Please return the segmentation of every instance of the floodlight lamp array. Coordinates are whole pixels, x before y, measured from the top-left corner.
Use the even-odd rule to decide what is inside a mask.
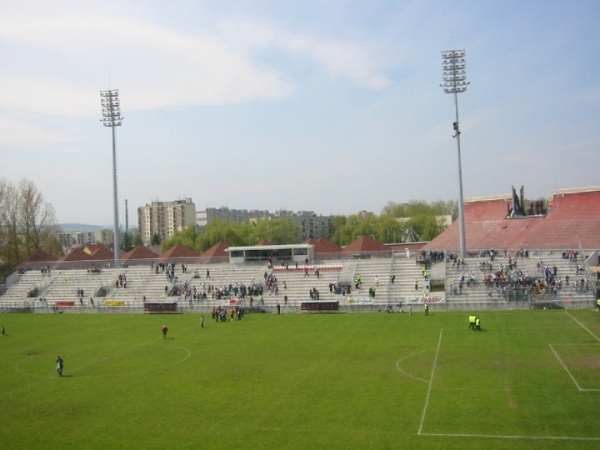
[[[118,90],[108,90],[104,91],[100,91],[102,111],[102,121],[104,126],[109,127],[121,126],[123,119],[120,114],[120,102],[118,96]]]
[[[445,93],[458,93],[465,92],[469,83],[466,81],[467,77],[466,70],[466,62],[465,58],[466,54],[465,50],[442,51],[443,67],[444,72],[443,74],[444,82],[441,86],[443,87]]]

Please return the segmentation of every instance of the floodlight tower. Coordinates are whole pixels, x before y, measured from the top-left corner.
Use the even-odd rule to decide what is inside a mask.
[[[466,238],[464,212],[461,154],[460,135],[458,101],[458,93],[465,92],[469,83],[465,80],[467,79],[466,70],[465,50],[452,50],[448,51],[442,51],[444,83],[441,85],[446,93],[454,95],[455,113],[455,121],[453,124],[454,133],[453,137],[456,139],[458,156],[459,194],[459,214],[460,236],[460,250],[461,258],[465,258],[467,254],[466,245]]]
[[[118,203],[117,176],[116,149],[116,138],[115,127],[121,126],[123,118],[121,117],[118,90],[105,90],[100,92],[102,109],[102,119],[103,125],[112,129],[112,145],[113,167],[114,223],[114,262],[115,268],[120,267],[119,260],[120,241],[119,230]]]

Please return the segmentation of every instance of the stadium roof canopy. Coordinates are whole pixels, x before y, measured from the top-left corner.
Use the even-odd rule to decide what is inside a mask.
[[[549,208],[546,214],[532,215],[510,218],[508,212],[513,206],[513,200],[510,195],[474,198],[465,200],[465,217],[466,245],[468,250],[497,249],[600,249],[600,187],[590,187],[581,189],[569,189],[557,190],[548,203]],[[424,250],[459,250],[459,222],[455,221],[449,228],[425,246]]]

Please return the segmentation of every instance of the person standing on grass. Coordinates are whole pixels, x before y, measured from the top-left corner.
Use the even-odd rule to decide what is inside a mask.
[[[476,317],[475,320],[475,331],[481,331],[480,317]]]
[[[204,316],[202,315],[200,319],[200,323],[202,328],[204,328]]]
[[[64,361],[60,356],[58,356],[56,362],[57,364],[56,369],[60,377],[64,376],[63,375]]]
[[[469,317],[469,329],[475,330],[475,328],[476,316],[472,314]]]
[[[598,299],[597,300],[598,311],[600,312],[600,298]]]
[[[163,339],[167,339],[168,329],[168,328],[165,324],[161,329],[163,337]]]
[[[426,302],[424,305],[424,308],[425,316],[428,316],[429,306]]]
[[[3,324],[1,330],[1,335],[4,336],[7,334],[6,331],[5,327]]]

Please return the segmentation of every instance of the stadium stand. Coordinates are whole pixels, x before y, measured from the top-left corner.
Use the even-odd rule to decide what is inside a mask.
[[[145,302],[176,304],[178,312],[210,312],[214,306],[229,307],[237,304],[272,313],[279,303],[283,312],[301,312],[303,303],[315,301],[339,304],[340,311],[399,311],[401,306],[435,303],[439,309],[502,309],[544,307],[593,307],[595,298],[595,274],[589,266],[600,266],[600,188],[555,191],[548,211],[540,214],[509,218],[513,200],[508,196],[472,199],[465,204],[465,219],[469,257],[464,260],[455,257],[458,247],[458,222],[426,245],[411,246],[407,244],[386,246],[365,235],[343,248],[323,239],[305,241],[314,247],[315,260],[306,265],[279,261],[234,264],[227,261],[227,243],[219,243],[201,255],[179,244],[161,255],[146,247],[137,247],[123,256],[120,268],[111,267],[110,250],[100,248],[76,249],[59,259],[44,252],[33,254],[7,278],[7,289],[0,297],[1,310],[105,312],[143,312]],[[363,284],[357,289],[354,282],[359,274]],[[172,276],[166,276],[169,268],[173,268]]]

